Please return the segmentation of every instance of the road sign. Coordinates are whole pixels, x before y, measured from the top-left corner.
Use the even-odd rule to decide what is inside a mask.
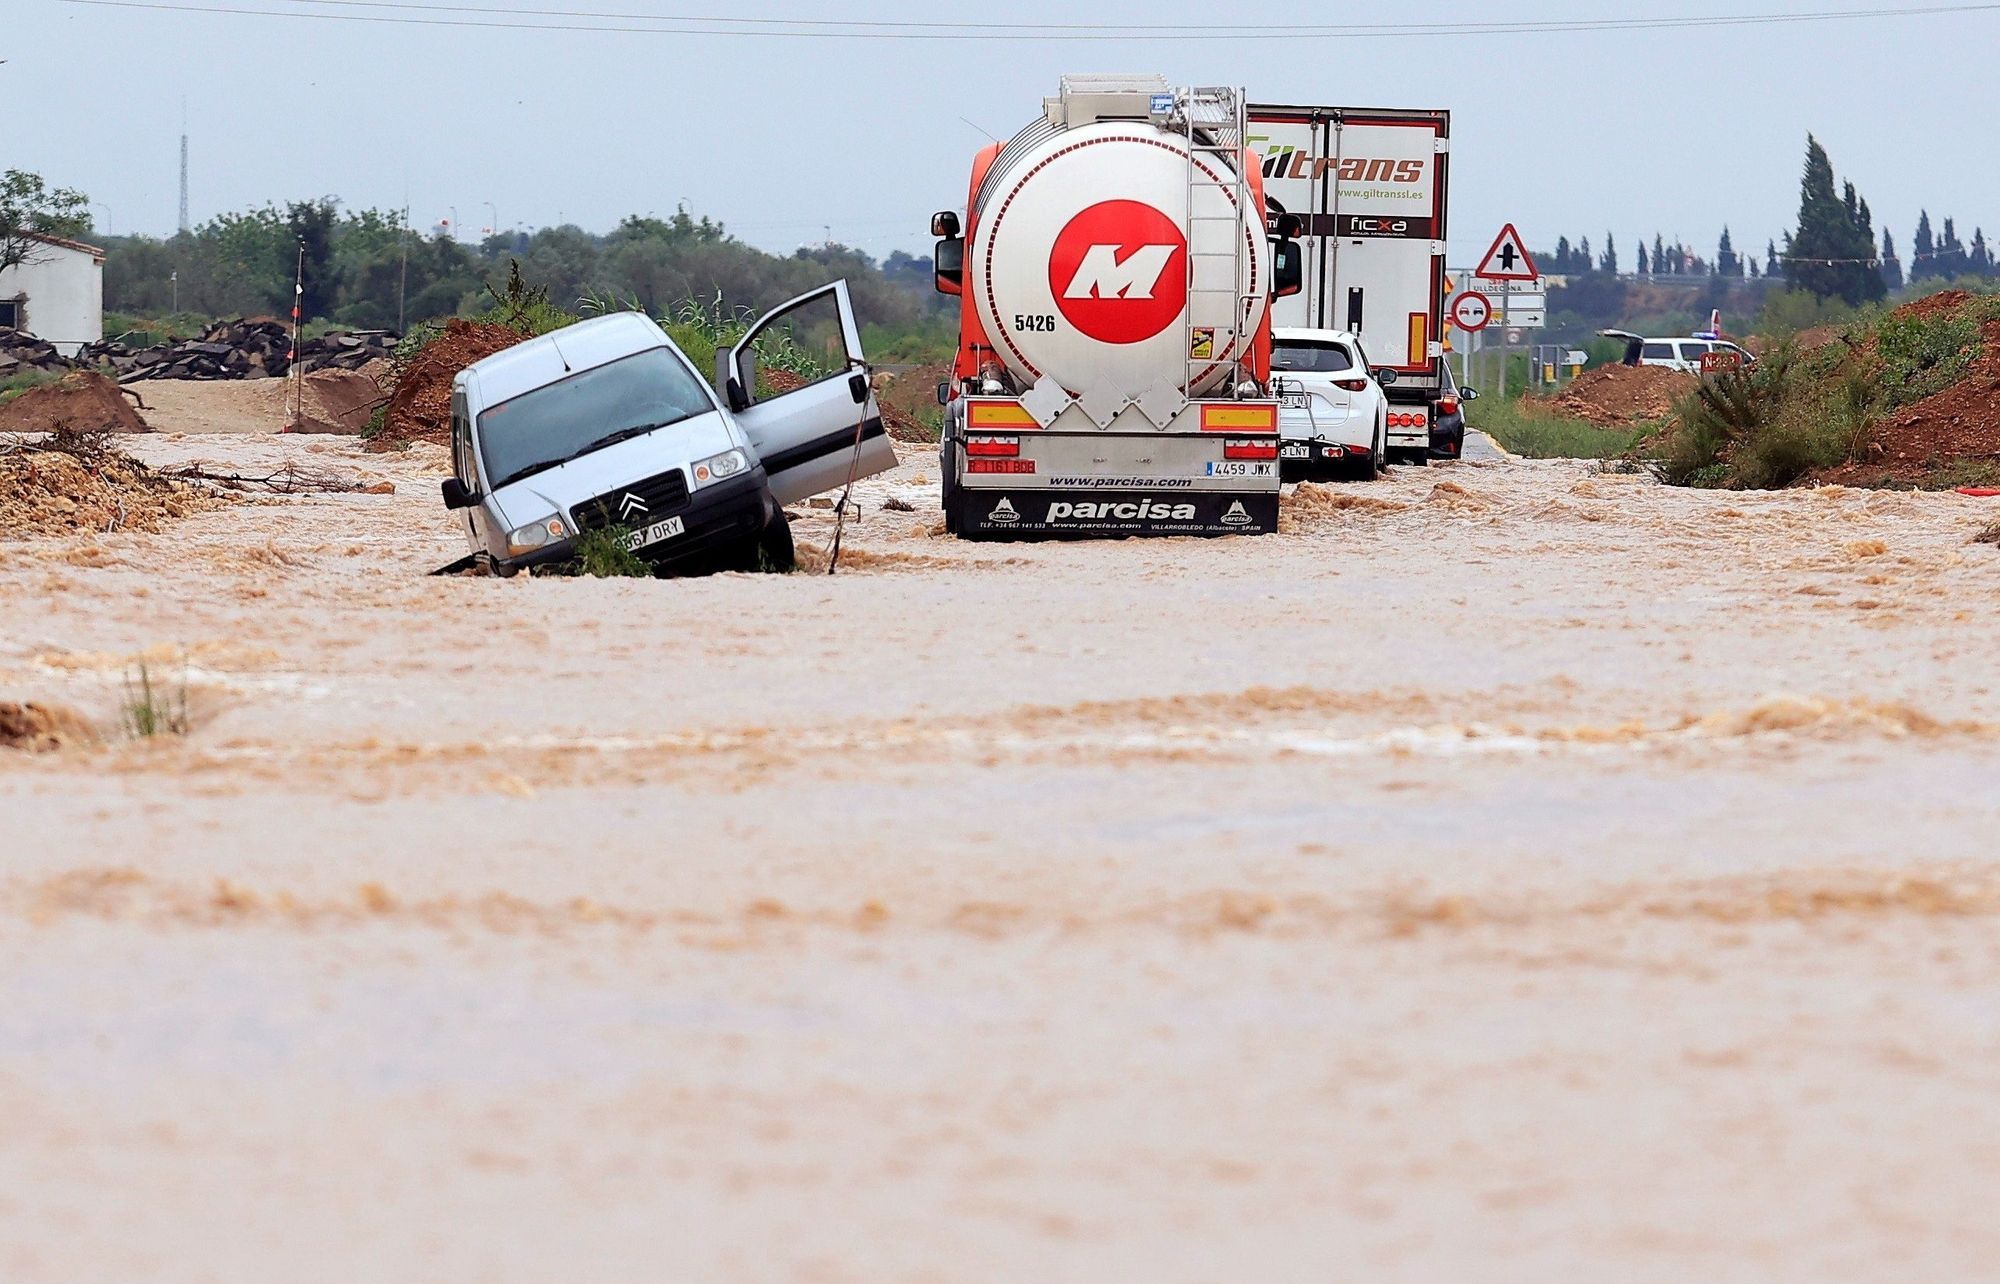
[[[1518,231],[1512,223],[1508,223],[1503,228],[1473,275],[1483,280],[1518,281],[1532,281],[1538,279],[1540,274]]]
[[[1454,296],[1451,309],[1451,321],[1459,328],[1470,332],[1483,329],[1492,318],[1492,305],[1487,296],[1477,291],[1467,291]]]
[[[1523,331],[1519,329],[1508,329],[1505,334],[1505,342],[1507,346],[1519,346],[1523,341]]]

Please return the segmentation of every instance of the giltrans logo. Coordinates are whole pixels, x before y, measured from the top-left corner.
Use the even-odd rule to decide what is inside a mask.
[[[1062,521],[1116,520],[1193,521],[1196,515],[1196,505],[1192,503],[1165,503],[1148,499],[1133,502],[1054,502],[1049,507],[1046,520],[1052,523]]]
[[[1263,175],[1268,178],[1320,180],[1330,172],[1336,172],[1341,183],[1371,183],[1418,184],[1424,180],[1425,162],[1421,159],[1394,160],[1383,158],[1348,157],[1315,157],[1303,149],[1278,144],[1264,150]],[[1262,140],[1254,136],[1249,140],[1254,147]]]
[[[1049,289],[1063,315],[1083,334],[1106,344],[1134,344],[1153,338],[1179,317],[1186,304],[1186,239],[1175,221],[1151,205],[1129,200],[1111,200],[1092,205],[1074,216],[1056,237],[1049,258]]]

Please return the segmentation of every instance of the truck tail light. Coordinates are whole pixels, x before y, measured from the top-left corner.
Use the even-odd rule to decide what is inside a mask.
[[[1020,439],[1013,437],[971,436],[967,438],[966,447],[968,456],[981,457],[1018,457],[1020,450]]]
[[[1274,460],[1278,458],[1278,445],[1276,441],[1236,440],[1225,440],[1223,453],[1226,460]]]
[[[1368,380],[1364,378],[1336,380],[1335,386],[1344,390],[1352,392],[1361,392],[1366,390],[1368,386]]]

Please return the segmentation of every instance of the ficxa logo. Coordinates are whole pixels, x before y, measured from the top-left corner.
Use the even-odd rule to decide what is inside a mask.
[[[1178,224],[1158,209],[1138,201],[1114,200],[1094,204],[1074,216],[1056,237],[1049,258],[1049,287],[1059,309],[1077,330],[1101,343],[1137,344],[1155,336],[1180,316],[1186,304],[1186,240]]]
[[[1169,503],[1144,499],[1137,501],[1099,502],[1075,502],[1059,501],[1050,504],[1046,520],[1053,522],[1068,520],[1128,520],[1193,521],[1196,515],[1196,506],[1192,503]]]

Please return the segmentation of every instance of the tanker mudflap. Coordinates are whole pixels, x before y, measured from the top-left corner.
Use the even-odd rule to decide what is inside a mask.
[[[1145,536],[1218,536],[1274,533],[1277,528],[1278,500],[1276,493],[1263,494],[1130,490],[980,490],[958,487],[953,496],[953,526],[962,537],[974,539],[1034,539]]]

